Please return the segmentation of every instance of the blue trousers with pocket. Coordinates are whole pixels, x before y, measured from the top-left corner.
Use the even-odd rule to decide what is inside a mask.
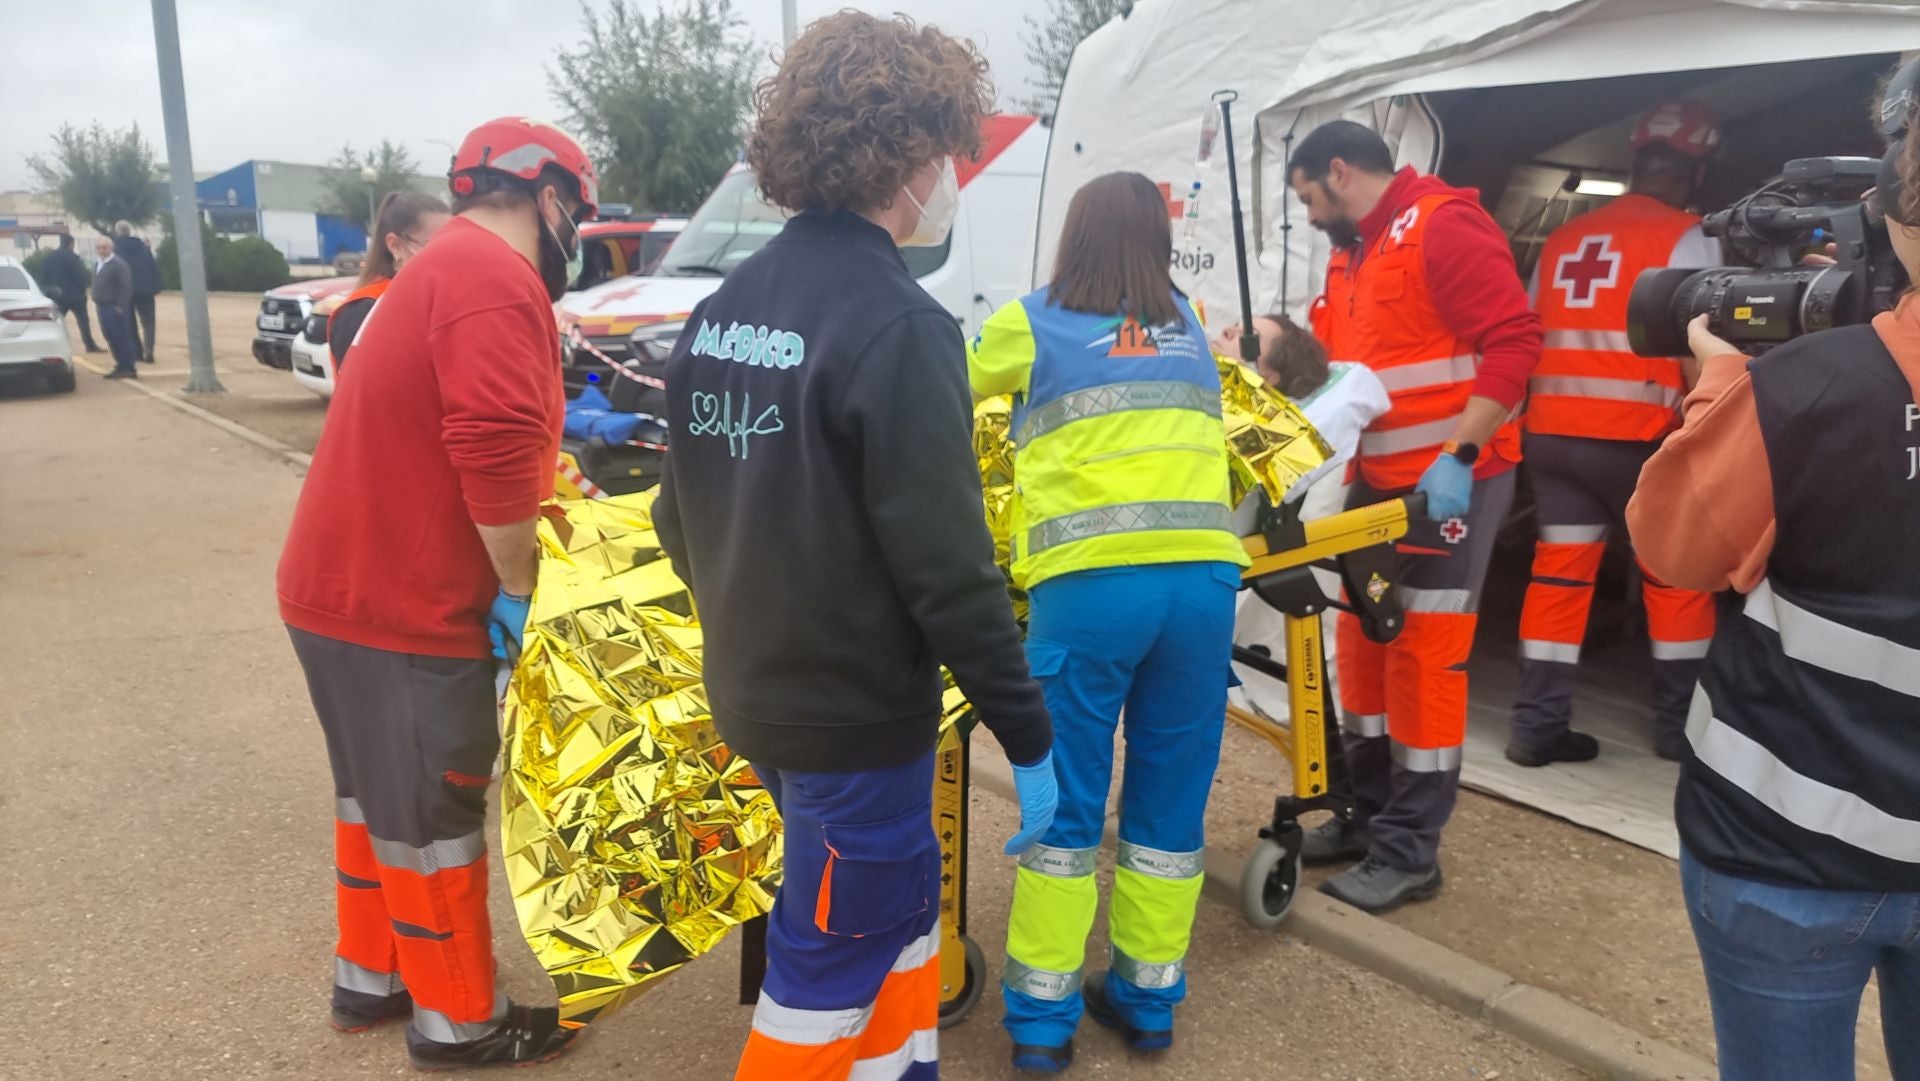
[[[1082,1014],[1079,967],[1098,902],[1092,859],[1101,843],[1113,763],[1114,737],[1125,713],[1125,754],[1120,805],[1120,850],[1109,923],[1112,946],[1105,988],[1109,1003],[1131,1027],[1151,1032],[1171,1031],[1174,1007],[1186,997],[1184,958],[1200,883],[1206,805],[1218,762],[1228,686],[1239,569],[1231,564],[1204,562],[1089,570],[1051,578],[1032,589],[1027,651],[1033,673],[1042,686],[1054,726],[1053,759],[1060,795],[1057,817],[1037,848],[1022,859],[1009,934],[1009,964],[1002,977],[1007,1029],[1016,1044],[1058,1047],[1070,1039]]]
[[[941,990],[938,958],[940,853],[932,822],[933,749],[900,766],[840,773],[755,768],[782,815],[785,833],[784,877],[769,917],[767,970],[750,1037],[735,1077],[740,1081],[787,1078],[826,1081],[855,1077],[875,1081],[934,1081],[937,1077],[937,1024]]]
[[[1753,880],[1714,870],[1683,850],[1681,866],[1684,893],[1708,985],[1722,1081],[1851,1081],[1855,1076],[1855,1030],[1863,991],[1870,977],[1878,973],[1883,1036],[1894,1081],[1920,1081],[1920,893],[1865,892],[1794,887]]]

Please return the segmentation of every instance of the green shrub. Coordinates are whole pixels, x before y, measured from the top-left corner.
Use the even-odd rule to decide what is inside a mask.
[[[161,276],[163,289],[176,291],[181,288],[178,248],[169,217],[166,221],[166,234],[155,253]],[[207,266],[208,288],[217,290],[223,288],[215,282],[221,250],[230,243],[226,239],[216,236],[204,219],[201,223],[202,244]]]
[[[45,261],[52,249],[38,249],[25,257],[22,261],[25,270],[44,290],[46,283],[42,270]]]
[[[258,237],[246,237],[222,245],[217,253],[209,256],[210,288],[225,291],[257,292],[276,287],[291,280],[288,264],[283,255],[270,242]]]

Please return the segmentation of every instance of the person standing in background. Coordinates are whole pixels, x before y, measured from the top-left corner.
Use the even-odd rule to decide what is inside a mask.
[[[332,312],[327,321],[327,342],[333,361],[336,380],[340,375],[346,355],[377,302],[391,284],[394,276],[450,218],[446,205],[436,197],[419,191],[391,191],[380,203],[375,220],[375,230],[355,291]]]
[[[86,304],[91,279],[85,265],[75,250],[75,242],[72,234],[62,234],[56,249],[48,253],[41,269],[43,289],[63,315],[72,314],[77,322],[85,350],[91,354],[103,351],[94,338]]]
[[[131,312],[138,325],[137,343],[139,360],[146,363],[154,362],[156,298],[161,288],[161,279],[157,262],[149,245],[140,237],[133,235],[133,226],[123,219],[114,225],[114,245],[116,253],[126,262],[132,273]]]
[[[111,379],[137,378],[136,361],[139,350],[134,338],[130,313],[132,290],[132,273],[126,262],[116,255],[113,242],[109,237],[101,236],[95,240],[95,251],[99,260],[94,273],[92,293],[101,330],[115,361],[115,366],[105,377]]]
[[[1366,639],[1357,617],[1341,612],[1337,636],[1338,685],[1348,762],[1355,783],[1357,815],[1351,824],[1336,817],[1307,834],[1301,855],[1307,864],[1362,860],[1323,883],[1322,891],[1372,913],[1433,896],[1440,890],[1439,838],[1457,800],[1468,704],[1468,673],[1480,596],[1498,532],[1512,501],[1521,445],[1515,417],[1540,354],[1541,335],[1503,231],[1479,204],[1478,194],[1408,168],[1395,171],[1391,152],[1379,134],[1351,121],[1333,121],[1308,134],[1291,154],[1289,181],[1315,225],[1333,240],[1325,293],[1312,306],[1313,328],[1334,359],[1364,362],[1387,389],[1393,408],[1362,433],[1348,506],[1358,507],[1417,492],[1426,498],[1426,514],[1397,545],[1397,588],[1407,613],[1402,631],[1390,644]]]
[[[1555,229],[1543,246],[1532,289],[1544,333],[1542,359],[1531,380],[1524,444],[1540,533],[1520,623],[1521,681],[1505,757],[1523,767],[1592,760],[1600,751],[1596,738],[1570,729],[1577,667],[1609,530],[1621,519],[1644,464],[1679,422],[1678,405],[1691,382],[1682,359],[1638,357],[1628,338],[1628,300],[1639,274],[1651,268],[1719,266],[1721,245],[1701,232],[1699,216],[1687,210],[1705,176],[1707,157],[1720,140],[1716,119],[1698,103],[1679,101],[1656,105],[1640,118],[1632,136],[1634,156],[1628,193]],[[1669,586],[1643,566],[1643,593],[1654,662],[1654,749],[1660,757],[1677,761],[1685,749],[1684,727],[1689,701],[1716,624],[1710,595]]]

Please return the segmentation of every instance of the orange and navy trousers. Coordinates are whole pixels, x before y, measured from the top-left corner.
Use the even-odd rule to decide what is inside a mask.
[[[334,962],[333,1006],[347,1014],[376,1019],[411,1010],[410,1042],[460,1043],[485,1037],[506,1017],[508,1002],[496,987],[487,898],[486,791],[499,745],[493,662],[487,660],[432,657],[384,651],[289,628],[325,738],[335,786],[335,896],[339,931]]]
[[[903,765],[839,773],[755,768],[782,814],[785,832],[785,874],[768,920],[766,975],[735,1081],[933,1081],[937,1076],[937,1030],[940,998],[938,889],[942,862],[932,823],[933,750]]]
[[[1402,870],[1423,871],[1436,865],[1440,836],[1457,800],[1468,704],[1468,663],[1476,631],[1479,600],[1498,532],[1515,496],[1516,475],[1512,470],[1475,482],[1467,515],[1437,523],[1418,517],[1395,547],[1396,584],[1405,613],[1404,629],[1388,644],[1366,639],[1355,616],[1342,612],[1336,628],[1336,658],[1343,741],[1356,796],[1356,822],[1371,831],[1373,857]],[[1378,491],[1359,479],[1348,493],[1348,508],[1357,508],[1407,493]]]
[[[1622,521],[1642,468],[1660,442],[1608,440],[1529,433],[1525,453],[1540,531],[1521,619],[1521,683],[1513,715],[1513,741],[1536,746],[1550,741],[1570,726],[1573,693],[1597,578],[1611,529]],[[1655,726],[1676,733],[1683,731],[1692,696],[1715,631],[1713,595],[1669,587],[1641,566],[1642,584],[1653,662]]]

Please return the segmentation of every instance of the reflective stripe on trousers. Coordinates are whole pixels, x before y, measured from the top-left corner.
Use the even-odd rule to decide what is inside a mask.
[[[764,990],[755,1010],[748,1052],[741,1063],[741,1077],[781,1077],[797,1079],[845,1077],[852,1081],[894,1081],[907,1076],[917,1065],[937,1062],[937,1025],[927,1021],[937,1018],[940,994],[938,925],[900,950],[872,1004],[842,1009],[805,1009],[784,1005]]]

